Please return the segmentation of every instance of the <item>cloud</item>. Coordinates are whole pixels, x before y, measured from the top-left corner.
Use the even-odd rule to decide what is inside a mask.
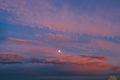
[[[26,61],[27,59],[29,64],[29,62],[42,63],[51,63],[55,64],[53,63],[63,64],[61,63],[65,64],[63,63],[74,64],[78,64],[79,65],[89,63],[104,63],[106,61],[106,57],[98,56],[86,56],[82,55],[82,56],[77,55],[79,56],[75,55],[67,54],[62,54],[61,56],[59,55],[55,57],[47,58],[42,58],[36,57],[24,56],[23,54],[19,55],[21,54],[16,54],[6,53],[8,54],[3,53],[5,54],[0,54],[0,59],[1,61],[0,62],[24,62],[24,59]],[[48,54],[50,55],[53,53]],[[57,52],[56,53],[57,55]]]
[[[46,58],[32,57],[28,57],[30,56],[26,57],[18,54],[12,54],[9,53],[5,54],[0,54],[0,59],[1,61],[0,62],[24,62],[25,59],[28,59],[28,62],[43,63],[57,63],[59,64],[64,63],[73,64],[77,64],[92,63],[93,62],[98,63],[96,62],[100,63],[105,61],[103,60],[107,60],[103,57],[102,58],[98,56],[99,57],[95,56],[97,57],[93,56],[86,56],[88,57],[84,56],[85,57],[81,56],[77,56],[68,54],[69,55],[64,54],[61,56],[58,55],[58,56],[51,58]],[[30,62],[29,60],[30,58]]]
[[[0,63],[5,64],[10,64],[21,63],[24,59],[24,57],[16,54],[0,54]]]
[[[8,38],[3,38],[3,40],[13,42],[25,43],[34,44],[43,44],[50,45],[48,44],[43,41],[32,40],[28,40],[19,38],[7,37]]]
[[[110,50],[116,52],[120,52],[119,48],[120,50],[120,44],[119,44],[112,42],[101,40],[94,40],[94,38],[92,43],[94,46],[97,46],[102,49],[106,50]],[[96,45],[94,45],[94,44],[95,44]]]
[[[115,64],[119,65],[119,54],[120,50],[119,39],[120,34],[119,29],[119,16],[119,12],[117,9],[111,10],[114,8],[112,7],[107,10],[109,11],[104,11],[106,10],[98,7],[103,7],[101,6],[96,5],[91,5],[90,9],[89,10],[85,9],[88,8],[89,4],[87,5],[82,3],[77,5],[76,6],[72,0],[71,4],[70,1],[67,2],[55,0],[51,1],[47,0],[34,0],[36,1],[30,0],[14,0],[10,1],[6,0],[0,0],[0,10],[11,14],[13,15],[5,15],[5,23],[3,20],[4,20],[2,16],[3,25],[7,29],[6,31],[7,35],[4,39],[0,34],[0,40],[4,40],[7,42],[2,43],[0,46],[0,53],[5,52],[12,52],[16,54],[17,55],[9,54],[12,56],[8,57],[8,54],[2,54],[0,58],[2,64],[3,63],[7,63],[5,64],[12,63],[37,63],[57,65],[61,65],[63,69],[59,68],[60,69],[64,71],[65,70],[76,72],[78,71],[82,72],[86,71],[87,72],[107,72],[105,73],[112,72],[119,72],[119,68],[114,65]],[[61,49],[61,55],[58,54],[58,49]],[[21,55],[26,55],[29,57],[21,57]],[[105,4],[107,5],[105,6],[111,6],[109,5]],[[0,33],[2,33],[3,34],[4,33],[0,31]],[[8,37],[10,36],[15,36],[13,37]],[[108,12],[113,11],[110,13]],[[94,11],[89,11],[92,10]],[[105,56],[107,55],[108,57]],[[4,58],[5,55],[5,60]],[[110,64],[107,63],[109,62]]]
[[[49,33],[43,36],[47,39],[46,40],[50,41],[51,38],[52,40],[61,42],[62,41],[70,41],[74,40],[72,36],[63,34],[55,34]]]
[[[115,66],[116,65],[106,63],[106,59],[107,59],[106,57],[98,56],[88,56],[80,55],[82,56],[69,55],[71,54],[67,55],[62,55],[60,58],[60,56],[52,58],[45,58],[33,57],[21,55],[13,54],[8,53],[10,54],[0,54],[0,63],[3,64],[14,64],[19,63],[19,64],[23,63],[27,64],[28,63],[36,63],[40,64],[38,63],[47,64],[56,64],[54,65],[60,64],[62,67],[62,65],[65,67],[61,68],[59,66],[58,70],[66,71],[81,72],[96,73],[105,73],[103,72],[108,73],[119,72],[119,67]]]
[[[81,35],[74,35],[76,34],[71,35],[59,33],[60,34],[46,33],[47,34],[37,34],[37,36],[34,35],[32,38],[34,38],[34,39],[28,39],[16,38],[13,37],[3,38],[4,40],[14,42],[26,43],[38,45],[50,46],[54,48],[57,47],[63,48],[67,48],[72,49],[70,48],[82,50],[89,50],[87,49],[91,50],[87,52],[91,52],[94,48],[94,51],[97,51],[99,49],[106,50],[114,52],[120,52],[119,47],[120,47],[119,43],[114,42],[116,41],[111,41],[107,40],[94,38],[96,36],[86,36],[89,38],[85,39],[84,37],[81,37]],[[35,37],[36,37],[38,38],[36,39]],[[39,39],[40,37],[40,41]],[[36,40],[34,40],[35,38]],[[39,38],[38,36],[39,35]]]
[[[4,40],[15,42],[27,43],[32,42],[31,40],[27,40],[15,38],[9,38],[11,37],[7,38]]]
[[[80,72],[84,70],[86,72],[98,71],[98,73],[103,71],[104,73],[104,70],[108,70],[112,69],[111,70],[113,69],[119,71],[118,68],[114,68],[115,66],[111,64],[107,64],[106,62],[107,58],[106,57],[98,56],[83,56],[85,55],[78,56],[67,54],[69,55],[65,55],[63,54],[60,58],[59,56],[52,58],[45,58],[33,57],[21,55],[13,54],[0,54],[0,63],[3,64],[13,64],[20,63],[18,64],[25,63],[35,63],[50,64],[56,64],[69,65],[68,69],[65,70],[67,70],[71,69],[70,72],[72,69],[72,67],[76,67],[73,71],[75,70],[75,72],[77,68],[79,72],[80,70]],[[64,67],[64,65],[62,69],[66,68]],[[79,67],[81,68],[78,68]]]
[[[69,2],[65,3],[61,1],[62,2],[54,0],[52,2],[48,0],[42,1],[44,0],[39,1],[39,0],[34,1],[30,0],[29,2],[26,0],[19,1],[19,0],[8,1],[6,0],[1,0],[0,8],[6,10],[14,15],[14,19],[10,17],[8,19],[10,22],[27,25],[34,27],[36,25],[38,25],[40,27],[47,27],[53,30],[62,31],[66,32],[67,31],[76,33],[87,34],[97,35],[108,36],[119,36],[119,28],[118,23],[117,23],[114,22],[106,19],[111,16],[108,16],[110,13],[103,11],[105,10],[99,8],[100,4],[99,6],[94,6],[93,4],[93,7],[95,7],[100,10],[99,13],[96,9],[95,12],[92,16],[89,12],[84,11],[82,8],[81,9],[77,9],[73,10],[74,8],[72,4],[71,6]],[[85,4],[82,5],[78,7],[85,7],[84,6],[88,7],[90,5],[86,6]],[[115,19],[116,21],[116,17],[114,13],[112,19]],[[59,3],[61,4],[56,6],[56,3],[58,3],[61,2]],[[105,12],[104,16],[102,13],[102,12]],[[115,12],[118,10],[114,9]],[[119,14],[116,15],[119,16]],[[102,17],[105,16],[107,17]],[[34,5],[36,6],[33,6]]]
[[[57,56],[58,54],[58,49],[61,49],[62,53],[65,54],[76,54],[74,55],[80,54],[81,56],[81,54],[85,55],[83,54],[96,55],[106,55],[111,57],[112,62],[114,62],[118,64],[119,64],[118,60],[116,60],[116,56],[118,58],[119,54],[118,54],[120,51],[119,49],[120,45],[116,43],[108,41],[97,39],[91,38],[89,42],[85,43],[79,42],[79,40],[76,35],[75,37],[72,36],[60,34],[47,34],[43,35],[40,35],[42,36],[37,38],[42,38],[43,40],[44,41],[40,40],[29,40],[29,39],[27,40],[19,38],[13,38],[11,37],[5,38],[5,40],[13,42],[17,42],[22,43],[24,44],[18,44],[20,45],[14,44],[9,44],[6,46],[4,45],[0,47],[7,49],[6,50],[12,51],[11,50],[18,52],[18,53],[21,52],[25,54],[30,54],[35,56],[36,55],[45,55],[49,56],[49,55],[53,56]],[[101,50],[101,52],[98,51]],[[26,44],[23,43],[28,43]],[[113,56],[110,55],[115,55]],[[108,54],[109,52],[109,56]]]

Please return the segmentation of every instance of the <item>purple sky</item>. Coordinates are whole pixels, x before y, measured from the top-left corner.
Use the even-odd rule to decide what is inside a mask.
[[[28,74],[26,71],[30,71],[30,74],[41,75],[47,74],[48,75],[56,75],[61,76],[61,74],[70,75],[94,75],[119,74],[120,70],[120,61],[119,63],[120,57],[120,16],[120,0],[0,0],[0,69],[7,75],[7,71],[15,69],[16,73],[22,73],[23,75]],[[62,52],[58,52],[59,49]],[[4,68],[4,64],[7,64]],[[51,74],[53,70],[54,74]],[[21,68],[23,71],[21,72]]]

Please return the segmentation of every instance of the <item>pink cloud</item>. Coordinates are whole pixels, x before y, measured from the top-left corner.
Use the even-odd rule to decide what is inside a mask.
[[[92,44],[94,44],[94,45],[99,47],[100,48],[107,50],[110,50],[116,52],[120,52],[120,44],[115,43],[107,41],[101,40],[93,40]]]
[[[39,44],[44,45],[42,44],[47,45],[51,45],[49,44],[48,44],[43,41],[32,40],[28,40],[19,38],[15,38],[10,37],[6,38],[4,40],[12,42],[18,42],[23,43],[36,44],[41,45]]]
[[[47,64],[56,64],[56,68],[61,71],[65,71],[80,72],[96,74],[100,74],[102,73],[106,74],[111,73],[116,73],[120,72],[119,67],[120,69],[120,67],[114,66],[116,65],[106,63],[107,57],[101,56],[83,56],[85,55],[80,56],[67,54],[68,55],[64,54],[60,57],[52,58],[47,58],[31,57],[22,55],[12,54],[0,54],[0,63],[8,64],[9,63],[13,64],[16,63],[24,63],[25,61],[26,65],[28,63],[36,63],[40,64],[38,63]],[[60,68],[62,67],[57,67],[57,64],[60,64],[64,66],[65,67]]]
[[[0,54],[0,58],[1,62],[24,62],[25,59],[28,59],[28,62],[30,58],[31,59],[30,63],[31,61],[37,63],[35,62],[42,63],[53,63],[64,64],[62,63],[69,64],[75,64],[79,65],[83,64],[96,63],[103,63],[107,60],[104,58],[105,59],[100,59],[98,55],[98,57],[96,56],[97,57],[92,56],[94,57],[89,56],[91,57],[88,56],[86,57],[74,55],[66,54],[60,55],[62,56],[59,55],[55,57],[48,59],[50,58],[44,58],[42,59],[38,57],[33,57],[27,56],[29,57],[22,55],[24,54],[21,55],[17,54],[13,54],[9,53],[7,54],[3,53],[5,54]],[[53,53],[49,53],[50,55]],[[44,54],[43,52],[42,54]],[[56,53],[57,55],[57,52]]]
[[[58,70],[65,71],[80,72],[92,73],[99,74],[103,73],[106,74],[111,73],[115,73],[119,72],[119,67],[115,66],[116,65],[106,63],[106,60],[102,59],[101,60],[98,58],[94,58],[96,59],[89,57],[85,58],[78,56],[70,56],[72,57],[67,56],[63,58],[58,58],[48,59],[46,58],[42,59],[36,58],[32,58],[32,61],[30,62],[35,63],[44,63],[59,64],[65,64],[66,66],[65,68],[65,66],[62,68],[58,68]],[[68,57],[70,58],[67,58]]]
[[[11,37],[5,39],[8,41],[17,42],[26,43],[33,42],[31,40],[27,40],[15,38],[9,38]]]
[[[35,26],[33,25],[44,26],[49,27],[51,29],[61,31],[67,31],[76,33],[89,34],[95,35],[110,36],[119,36],[119,26],[112,22],[104,19],[102,16],[101,17],[97,11],[96,14],[92,16],[89,16],[89,14],[83,12],[83,13],[78,10],[73,12],[68,9],[70,9],[70,5],[61,2],[62,6],[61,8],[58,8],[53,5],[55,1],[51,2],[47,0],[43,1],[35,0],[37,1],[29,1],[29,2],[26,0],[18,1],[20,0],[14,0],[12,1],[4,1],[4,3],[3,4],[1,0],[0,8],[11,12],[14,14],[15,18],[15,19],[10,18],[8,19],[10,22],[17,23],[21,24],[21,23],[25,25],[29,25],[33,27]],[[80,14],[74,13],[76,12],[80,12]],[[92,20],[95,23],[91,23]],[[35,5],[37,6],[32,6]]]

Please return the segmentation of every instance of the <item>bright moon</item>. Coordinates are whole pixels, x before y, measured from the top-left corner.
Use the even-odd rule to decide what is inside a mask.
[[[61,50],[58,50],[59,53],[61,53]]]

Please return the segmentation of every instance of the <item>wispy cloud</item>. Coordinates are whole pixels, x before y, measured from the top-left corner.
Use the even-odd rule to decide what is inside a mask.
[[[14,38],[7,38],[4,40],[15,42],[28,43],[33,41],[30,40],[26,40]]]
[[[39,27],[44,26],[49,27],[50,29],[62,31],[68,31],[78,33],[87,34],[98,35],[115,36],[119,36],[119,28],[118,23],[116,23],[114,22],[106,19],[110,16],[108,16],[109,13],[107,12],[106,11],[104,15],[101,13],[105,11],[97,6],[95,7],[97,8],[101,11],[100,13],[96,10],[94,14],[92,16],[87,13],[83,10],[82,9],[80,10],[78,9],[74,11],[71,7],[74,6],[67,3],[60,2],[60,5],[62,6],[55,6],[58,1],[49,1],[47,0],[43,1],[35,0],[37,1],[33,1],[21,0],[23,1],[15,0],[9,1],[5,0],[3,1],[1,0],[1,4],[0,8],[6,10],[10,12],[14,15],[14,19],[10,18],[8,18],[9,20],[10,21],[22,24],[33,26],[38,25]],[[111,18],[115,19],[116,17],[113,13],[113,17]],[[82,7],[85,5],[82,5],[78,7]],[[117,12],[119,10],[113,10]],[[120,15],[118,14],[117,14],[118,16]],[[102,17],[105,16],[107,17]],[[33,6],[34,5],[36,6]],[[79,13],[76,13],[77,12]]]

